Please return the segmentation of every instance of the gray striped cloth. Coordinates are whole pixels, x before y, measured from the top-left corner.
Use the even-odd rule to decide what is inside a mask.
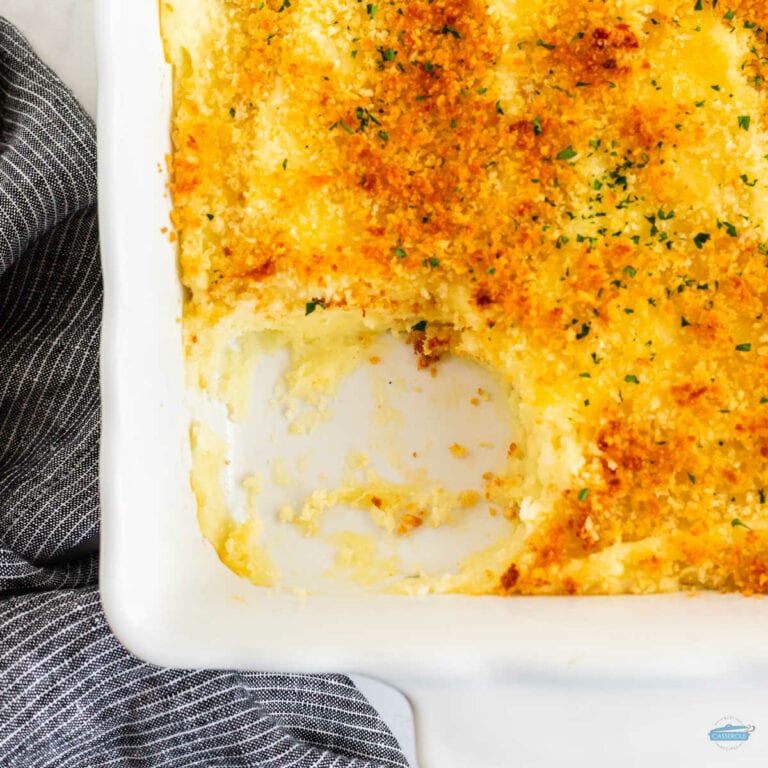
[[[96,213],[96,156],[93,124],[59,80],[39,61],[10,23],[0,19],[0,766],[4,768],[116,766],[266,766],[306,768],[408,766],[395,738],[362,695],[344,675],[301,675],[169,670],[148,665],[130,656],[112,636],[102,614],[97,587],[99,514],[97,490],[97,455],[99,435],[98,354],[101,300]]]

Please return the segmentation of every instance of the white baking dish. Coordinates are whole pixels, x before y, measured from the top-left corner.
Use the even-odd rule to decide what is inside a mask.
[[[604,598],[472,598],[463,596],[411,598],[338,590],[304,598],[254,587],[223,567],[199,531],[189,483],[189,413],[184,389],[180,337],[181,299],[173,246],[160,230],[169,225],[165,156],[169,148],[170,73],[162,58],[156,0],[103,0],[98,4],[100,217],[105,296],[102,354],[103,425],[101,462],[102,538],[101,592],[106,615],[117,637],[137,656],[157,664],[179,667],[231,667],[259,670],[360,672],[396,682],[413,699],[430,690],[429,680],[470,679],[478,686],[524,673],[528,678],[614,680],[643,676],[733,678],[768,671],[768,601],[717,595]],[[441,722],[429,716],[429,702],[414,701],[418,724],[438,728]],[[422,732],[425,763],[441,736]]]

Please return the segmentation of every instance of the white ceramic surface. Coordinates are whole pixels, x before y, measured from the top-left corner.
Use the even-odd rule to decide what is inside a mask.
[[[768,733],[768,709],[759,707],[746,680],[767,677],[768,602],[716,595],[627,598],[416,598],[330,593],[303,599],[257,589],[225,570],[197,530],[188,480],[188,424],[179,340],[180,299],[173,249],[161,233],[169,213],[162,159],[168,148],[169,74],[161,57],[154,0],[100,0],[97,25],[101,79],[99,97],[100,205],[106,294],[102,362],[104,419],[102,447],[102,599],[114,633],[138,656],[163,665],[306,671],[351,670],[397,682],[415,705],[422,767],[547,765],[571,751],[580,764],[607,765],[622,753],[622,732],[633,729],[633,701],[642,727],[661,724],[671,702],[695,712],[681,746],[662,727],[646,742],[683,756],[668,765],[704,765],[720,756],[706,738],[707,728],[739,703],[753,712],[733,712],[746,720],[760,715]],[[756,738],[738,754],[741,765],[755,765],[768,754]],[[606,725],[609,749],[590,754],[590,727]],[[721,693],[730,684],[736,698]],[[574,700],[581,714],[574,720]]]

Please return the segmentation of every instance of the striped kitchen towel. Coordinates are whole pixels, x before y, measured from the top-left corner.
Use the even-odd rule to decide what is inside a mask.
[[[408,766],[395,738],[362,695],[344,675],[283,675],[231,672],[165,670],[131,657],[111,635],[101,610],[97,586],[99,517],[97,483],[99,424],[98,356],[101,292],[96,213],[96,163],[94,125],[60,81],[39,61],[10,23],[0,19],[0,766],[4,768],[116,766],[286,766],[322,768]]]

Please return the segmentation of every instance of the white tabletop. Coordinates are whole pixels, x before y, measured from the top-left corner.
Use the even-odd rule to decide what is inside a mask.
[[[15,24],[25,35],[42,58],[64,81],[73,91],[84,108],[94,117],[96,113],[96,71],[93,35],[93,0],[0,0],[0,14]]]
[[[644,766],[652,764],[677,768],[729,765],[750,766],[768,765],[768,700],[765,670],[746,670],[738,680],[665,681],[661,680],[567,680],[538,677],[487,682],[482,685],[445,680],[408,682],[407,688],[416,693],[420,708],[417,720],[430,733],[430,740],[422,744],[423,768],[544,768],[567,763],[571,766]],[[0,0],[0,13],[18,26],[46,63],[60,75],[92,116],[96,114],[96,75],[92,17],[94,0]],[[410,725],[401,697],[389,694],[374,683],[363,684],[364,689],[411,754]],[[757,726],[752,738],[737,750],[725,751],[708,738],[708,731],[727,715]]]

